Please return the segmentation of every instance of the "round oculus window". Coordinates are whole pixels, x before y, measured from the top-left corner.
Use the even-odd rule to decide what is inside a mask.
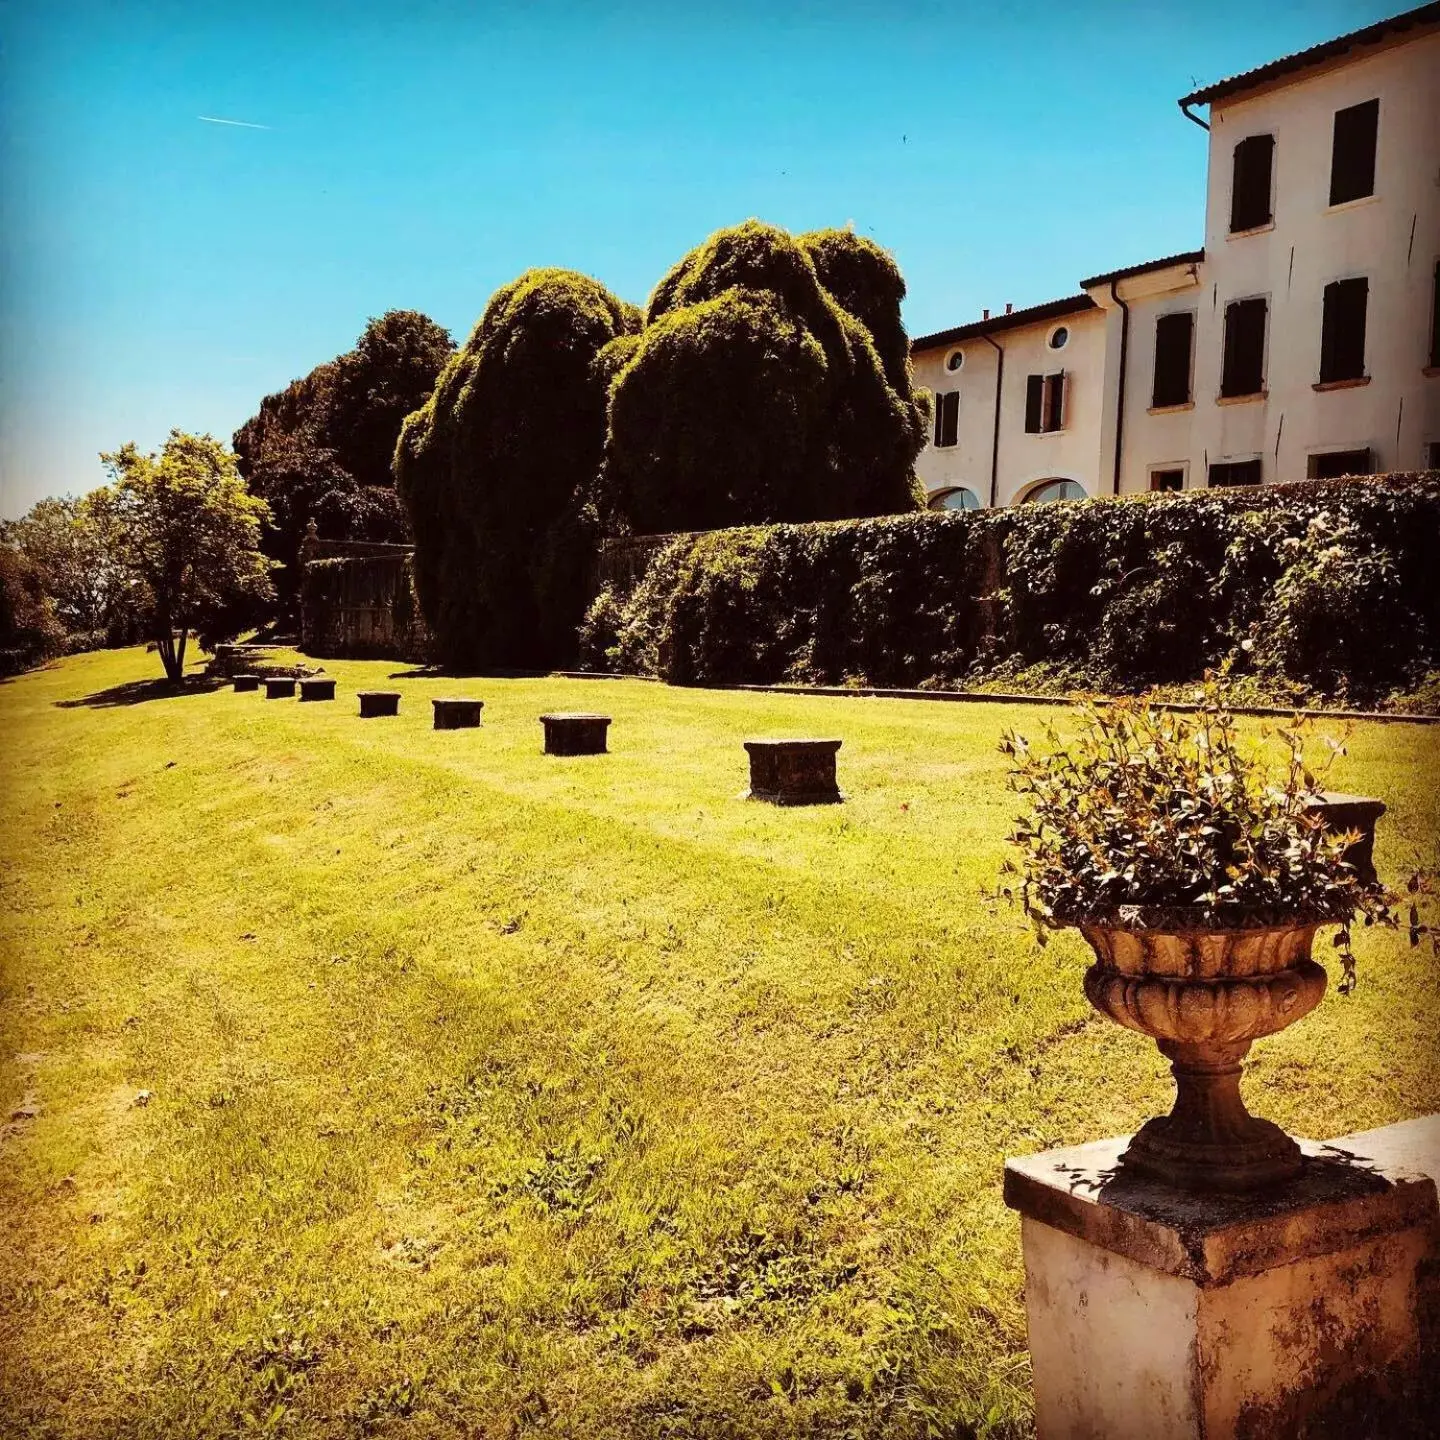
[[[1050,348],[1057,350],[1065,346],[1069,338],[1069,332],[1067,327],[1062,325],[1056,328],[1051,334],[1048,341]]]
[[[948,371],[952,372],[959,371],[963,366],[965,357],[962,351],[957,350],[953,352],[946,358],[945,367]]]

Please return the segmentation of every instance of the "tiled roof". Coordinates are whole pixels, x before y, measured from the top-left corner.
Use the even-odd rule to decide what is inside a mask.
[[[1124,279],[1182,264],[1198,263],[1204,259],[1204,249],[1198,249],[1167,256],[1104,273],[1081,281],[1082,288],[1088,289],[1094,286]]]
[[[910,346],[912,352],[954,343],[966,339],[1098,308],[1095,301],[1087,294],[1079,294],[980,320],[913,339]]]
[[[1315,66],[1345,55],[1354,48],[1375,44],[1415,27],[1440,22],[1440,3],[1429,3],[1419,7],[1220,81],[1183,97],[1178,103],[1183,107],[1194,104],[1209,104],[1244,92],[1274,79]]]

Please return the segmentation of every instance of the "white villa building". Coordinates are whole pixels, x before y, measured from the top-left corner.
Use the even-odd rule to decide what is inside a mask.
[[[915,380],[936,396],[932,434],[916,465],[933,509],[1440,467],[1440,3],[1432,3],[1196,91],[1178,101],[1185,116],[1209,132],[1209,174],[1203,248],[1093,276],[1073,296],[985,318],[912,341]]]

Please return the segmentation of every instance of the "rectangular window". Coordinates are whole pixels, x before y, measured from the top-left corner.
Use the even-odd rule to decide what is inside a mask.
[[[1332,167],[1329,202],[1332,206],[1372,195],[1374,191],[1379,102],[1377,98],[1335,112],[1332,149]]]
[[[1267,300],[1262,297],[1232,302],[1226,308],[1225,317],[1221,397],[1247,396],[1261,393],[1264,388],[1264,354],[1267,311]]]
[[[1363,277],[1332,282],[1324,288],[1320,369],[1320,384],[1365,378],[1364,361],[1368,280]]]
[[[1269,223],[1272,219],[1271,182],[1275,140],[1272,135],[1255,135],[1242,140],[1234,148],[1233,161],[1230,233],[1253,229]]]
[[[1032,374],[1027,377],[1025,427],[1026,433],[1049,433],[1063,428],[1065,419],[1066,375],[1064,371],[1051,374]]]
[[[1150,491],[1155,492],[1178,492],[1184,489],[1184,468],[1160,468],[1150,471]]]
[[[958,432],[958,415],[960,392],[956,390],[935,395],[935,435],[934,442],[937,447],[950,447],[957,444]]]
[[[1357,450],[1337,451],[1310,455],[1307,460],[1307,477],[1311,479],[1328,479],[1351,475],[1367,475],[1373,472],[1369,447]]]
[[[1152,407],[1157,408],[1185,404],[1191,401],[1192,343],[1195,316],[1191,311],[1160,316],[1156,323]]]
[[[1213,488],[1260,484],[1262,479],[1261,461],[1257,458],[1243,461],[1213,463],[1209,466],[1208,483]]]

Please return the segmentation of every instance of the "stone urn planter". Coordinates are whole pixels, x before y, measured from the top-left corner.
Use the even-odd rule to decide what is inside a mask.
[[[292,676],[270,676],[264,680],[266,699],[287,698],[294,698],[296,691],[297,680]]]
[[[750,787],[746,797],[783,806],[794,806],[841,803],[844,797],[837,784],[836,755],[842,744],[840,739],[801,738],[797,739],[754,739],[743,742],[750,759]]]
[[[1178,1093],[1171,1114],[1145,1122],[1121,1158],[1124,1169],[1185,1189],[1246,1191],[1278,1184],[1297,1175],[1302,1163],[1298,1144],[1274,1123],[1249,1114],[1240,1091],[1242,1062],[1254,1039],[1279,1032],[1317,1007],[1328,984],[1325,970],[1310,957],[1318,923],[1301,918],[1263,917],[1272,921],[1221,929],[1196,923],[1182,909],[1139,918],[1154,923],[1080,922],[1078,927],[1097,957],[1084,979],[1085,995],[1099,1012],[1128,1028],[1153,1037],[1171,1065]]]
[[[464,728],[477,728],[481,726],[482,700],[463,697],[432,698],[433,726],[434,730],[446,730]]]
[[[299,698],[302,702],[331,701],[335,699],[336,682],[333,677],[305,677],[299,680]]]
[[[603,754],[607,753],[607,736],[612,717],[589,713],[548,713],[539,716],[544,735],[543,752],[548,755],[565,757]]]
[[[235,692],[258,692],[261,678],[258,674],[244,673],[239,673],[233,676],[233,688]]]
[[[359,705],[359,713],[362,718],[371,718],[397,715],[402,692],[394,691],[359,691],[358,695]]]

